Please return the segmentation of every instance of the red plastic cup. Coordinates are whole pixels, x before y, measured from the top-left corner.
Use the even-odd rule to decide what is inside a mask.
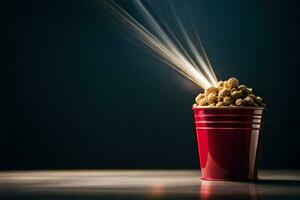
[[[201,107],[193,106],[194,113],[200,161],[202,174],[201,179],[208,180],[231,180],[244,181],[257,180],[258,160],[260,150],[264,117],[264,108],[250,107],[228,107],[224,108],[212,107]]]

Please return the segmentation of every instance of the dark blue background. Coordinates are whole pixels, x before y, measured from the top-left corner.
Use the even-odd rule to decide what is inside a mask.
[[[96,6],[95,1],[48,1],[30,0],[28,1],[17,1],[10,8],[8,18],[9,37],[12,62],[8,67],[14,67],[12,98],[8,100],[10,106],[7,113],[1,141],[1,169],[89,168],[199,168],[195,132],[191,107],[195,97],[201,90],[155,58],[120,37],[119,29],[102,15]],[[207,53],[219,79],[236,76],[245,84],[250,86],[267,101],[268,109],[261,160],[261,168],[300,168],[298,115],[299,87],[298,81],[299,67],[299,50],[297,45],[299,38],[296,4],[288,1],[261,1],[246,0],[218,1],[203,1],[191,0],[186,2],[191,8],[191,13],[198,28]],[[130,6],[130,1],[121,1],[126,6]],[[180,0],[175,5],[180,6]]]

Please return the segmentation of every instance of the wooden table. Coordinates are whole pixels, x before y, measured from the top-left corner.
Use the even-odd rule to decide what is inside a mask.
[[[257,183],[239,182],[221,182],[201,181],[199,178],[200,174],[199,170],[66,170],[62,171],[26,171],[0,172],[0,199],[4,198],[11,199],[206,199],[300,199],[300,171],[284,171],[266,170],[260,171],[260,179]]]

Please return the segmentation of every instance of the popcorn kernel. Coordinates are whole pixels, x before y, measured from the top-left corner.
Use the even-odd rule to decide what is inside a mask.
[[[232,92],[237,91],[237,89],[235,88],[233,88],[229,91]]]
[[[246,104],[246,102],[240,98],[236,100],[235,103],[237,106],[245,106]]]
[[[210,93],[207,97],[208,103],[210,104],[214,103],[214,104],[218,102],[218,98],[216,94],[214,93]]]
[[[247,93],[250,94],[253,92],[252,88],[247,88]]]
[[[254,104],[254,99],[252,97],[248,96],[244,98],[244,101],[248,104],[246,105],[253,106]]]
[[[256,103],[260,105],[262,104],[262,98],[258,96],[255,98]]]
[[[200,100],[206,97],[205,96],[203,93],[200,93],[195,99],[196,103],[199,103]]]
[[[230,106],[228,105],[232,104],[233,101],[232,101],[231,97],[225,97],[223,100],[223,101],[226,106]]]
[[[228,84],[229,88],[237,88],[239,84],[239,83],[238,79],[234,78],[230,78],[229,80],[228,78]]]
[[[224,81],[223,86],[225,88],[229,88],[228,81]]]
[[[224,103],[225,102],[219,102],[215,105],[218,107],[226,106],[224,104]]]
[[[232,99],[235,100],[239,98],[242,98],[243,96],[243,91],[241,90],[237,91],[233,91],[230,96],[231,96]]]
[[[211,93],[218,93],[218,88],[214,87],[209,87],[211,88],[207,88],[205,91],[205,95],[206,97]]]
[[[226,88],[222,89],[219,93],[218,97],[220,98],[218,99],[223,99],[225,97],[230,95],[230,93],[229,89]]]
[[[199,103],[200,106],[207,106],[208,104],[207,100],[205,99],[207,98],[204,98],[200,100]]]
[[[224,82],[223,81],[219,81],[217,85],[218,86],[222,86],[223,87]]]
[[[242,90],[243,92],[243,93],[247,94],[248,92],[247,91],[247,87],[244,85],[239,85],[238,88],[238,90]]]

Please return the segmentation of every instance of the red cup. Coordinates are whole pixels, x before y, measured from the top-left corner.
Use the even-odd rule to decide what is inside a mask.
[[[236,180],[240,181],[257,180],[258,162],[261,142],[264,114],[264,108],[250,107],[228,107],[224,108],[212,107],[201,107],[193,106],[194,113],[200,161],[202,174],[201,179],[208,180]]]

